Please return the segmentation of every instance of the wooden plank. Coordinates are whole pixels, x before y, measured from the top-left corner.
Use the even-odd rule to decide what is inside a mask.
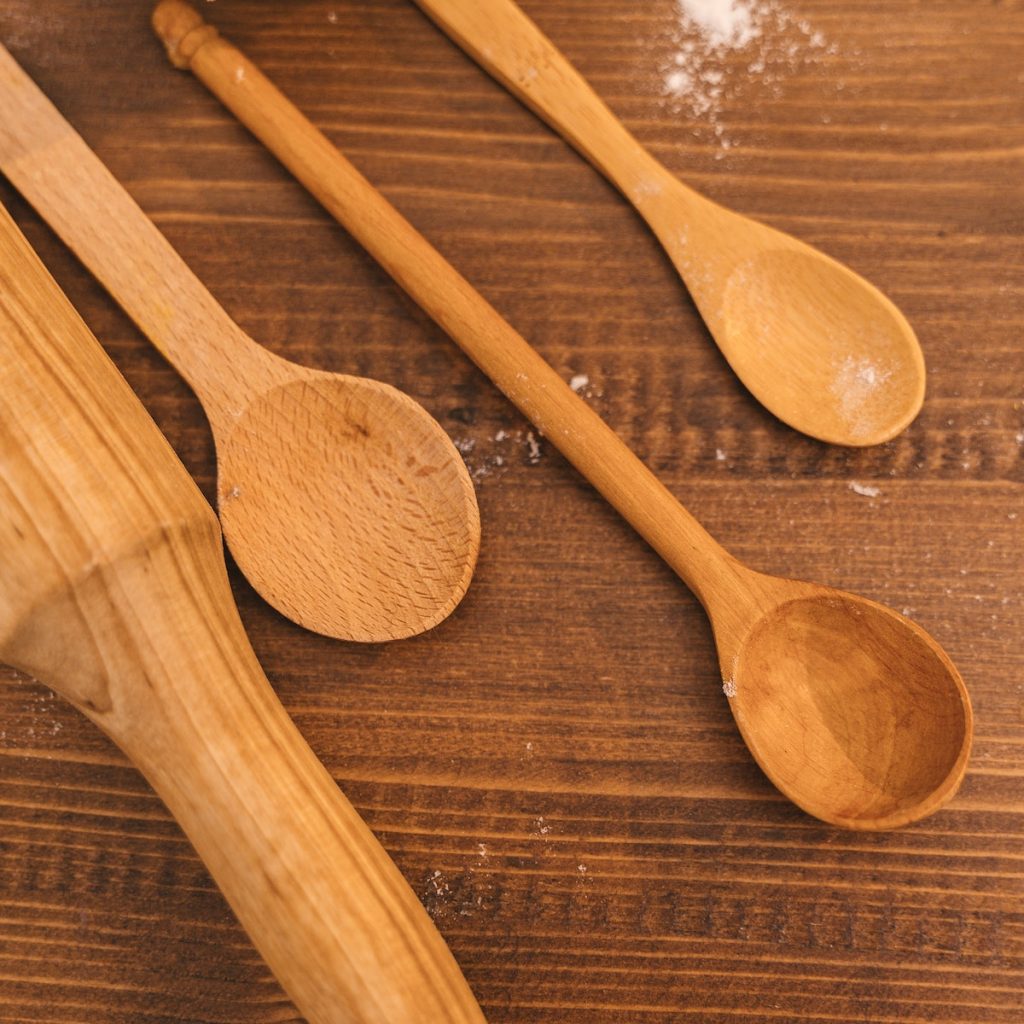
[[[918,330],[930,369],[925,410],[905,435],[878,449],[839,451],[801,437],[767,416],[731,376],[656,243],[609,185],[462,55],[406,0],[219,1],[205,9],[561,372],[589,376],[592,402],[721,540],[752,564],[849,588],[907,610],[945,645],[973,691],[976,747],[962,795],[933,819],[889,835],[857,835],[821,826],[783,802],[750,762],[720,695],[711,638],[697,603],[545,443],[532,462],[524,421],[195,81],[171,71],[148,28],[146,3],[7,0],[0,37],[146,209],[241,326],[276,351],[312,365],[385,379],[420,399],[463,445],[477,479],[485,537],[476,578],[460,610],[429,636],[368,649],[308,636],[275,615],[234,575],[244,620],[270,678],[311,744],[391,852],[449,941],[491,1022],[728,1022],[1017,1024],[1024,1009],[1024,691],[1019,637],[1024,627],[1024,290],[1020,278],[1024,224],[1024,10],[1018,2],[787,0],[779,4],[828,40],[815,48],[795,23],[775,33],[764,71],[749,70],[768,45],[725,55],[723,96],[712,118],[666,94],[666,73],[682,45],[670,1],[524,0],[524,7],[663,161],[706,193],[822,247],[886,289]],[[40,685],[0,669],[0,1021],[65,1024],[297,1020],[163,806],[111,745]],[[214,465],[208,429],[188,389],[10,189],[0,184],[4,201],[211,497]],[[877,499],[852,492],[851,482],[880,488]]]

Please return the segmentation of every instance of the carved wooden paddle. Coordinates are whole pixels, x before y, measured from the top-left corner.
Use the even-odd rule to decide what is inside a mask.
[[[218,507],[225,537],[238,565],[262,597],[290,619],[311,630],[346,640],[379,642],[411,636],[435,626],[454,610],[469,586],[479,549],[480,525],[474,489],[461,456],[439,424],[408,396],[381,382],[306,368],[285,360],[256,344],[232,321],[125,190],[8,53],[0,45],[0,169],[43,216],[193,388],[210,418],[218,455]]]
[[[512,0],[414,0],[455,42],[560,134],[620,189],[656,235],[689,291],[713,337],[737,375],[757,399],[784,422],[809,435],[836,444],[862,446],[886,441],[902,431],[919,412],[925,390],[925,366],[915,334],[897,307],[875,287],[840,263],[793,237],[716,204],[682,183],[639,144],[577,71]]]
[[[917,625],[875,602],[818,585],[768,576],[742,565],[717,544],[593,410],[563,380],[237,49],[219,37],[187,3],[165,0],[154,11],[154,24],[176,65],[191,68],[282,161],[673,568],[701,600],[713,625],[725,690],[741,733],[761,767],[784,794],[810,813],[826,821],[855,829],[897,828],[935,810],[956,792],[966,769],[972,734],[971,705],[961,677],[937,643]]]
[[[299,734],[269,686],[243,631],[229,588],[216,518],[156,427],[1,206],[0,211],[0,657],[58,691],[109,735],[139,767],[181,825],[274,973],[310,1024],[483,1024],[482,1015],[444,942],[400,873]]]

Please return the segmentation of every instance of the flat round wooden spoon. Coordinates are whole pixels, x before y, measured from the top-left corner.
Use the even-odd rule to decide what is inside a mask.
[[[686,284],[711,333],[735,372],[755,397],[780,419],[806,434],[836,444],[865,446],[891,439],[912,421],[922,405],[925,385],[924,359],[915,335],[900,311],[875,287],[830,257],[790,236],[711,202],[680,182],[637,142],[577,71],[511,0],[414,0],[460,46],[615,183],[648,223]]]
[[[0,169],[44,217],[192,387],[210,419],[218,456],[218,504],[224,535],[238,565],[257,591],[282,614],[310,630],[347,640],[377,642],[409,637],[435,626],[455,608],[469,586],[479,547],[479,516],[474,490],[463,460],[439,424],[417,402],[378,381],[307,369],[278,357],[256,344],[231,320],[133,200],[8,53],[0,45]]]
[[[666,560],[701,600],[713,624],[726,693],[743,736],[761,767],[782,792],[811,814],[834,824],[863,829],[895,828],[932,812],[955,793],[965,772],[972,734],[971,707],[962,679],[937,643],[915,624],[874,602],[820,586],[767,576],[743,566],[721,548],[591,408],[564,381],[237,49],[219,37],[192,8],[178,0],[164,0],[154,12],[154,24],[176,65],[190,67],[326,206],[516,405]]]

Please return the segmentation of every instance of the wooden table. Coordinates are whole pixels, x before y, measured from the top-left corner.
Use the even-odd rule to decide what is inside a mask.
[[[960,796],[930,820],[891,834],[856,834],[823,826],[784,801],[754,766],[730,719],[705,618],[695,600],[543,439],[534,451],[526,422],[194,79],[171,70],[148,28],[148,3],[5,0],[0,35],[245,329],[276,351],[313,365],[385,379],[417,397],[453,434],[477,480],[485,535],[476,580],[458,612],[426,637],[385,646],[349,646],[306,634],[269,610],[234,572],[235,590],[259,657],[301,730],[391,853],[450,943],[491,1022],[1019,1024],[1024,1017],[1024,350],[1024,6],[1017,0],[780,0],[748,49],[689,49],[670,0],[528,0],[524,6],[662,160],[711,196],[815,243],[883,286],[916,325],[929,363],[929,395],[919,420],[895,442],[864,451],[833,449],[793,433],[760,408],[731,374],[657,245],[619,195],[403,0],[220,0],[203,6],[565,376],[586,375],[585,395],[724,544],[755,566],[857,590],[907,612],[943,642],[971,687],[977,720],[974,759]],[[297,1019],[168,813],[116,748],[42,685],[0,669],[0,1022],[290,1022]],[[207,492],[213,494],[214,448],[194,396],[6,183],[0,195]]]

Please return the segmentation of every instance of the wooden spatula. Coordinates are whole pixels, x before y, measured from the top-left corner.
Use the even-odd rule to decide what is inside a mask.
[[[107,733],[137,765],[178,820],[254,942],[302,1014],[313,1024],[480,1024],[484,1019],[447,947],[396,867],[302,738],[271,689],[245,636],[227,580],[217,519],[158,430],[11,220],[0,206],[0,658],[57,690]]]

